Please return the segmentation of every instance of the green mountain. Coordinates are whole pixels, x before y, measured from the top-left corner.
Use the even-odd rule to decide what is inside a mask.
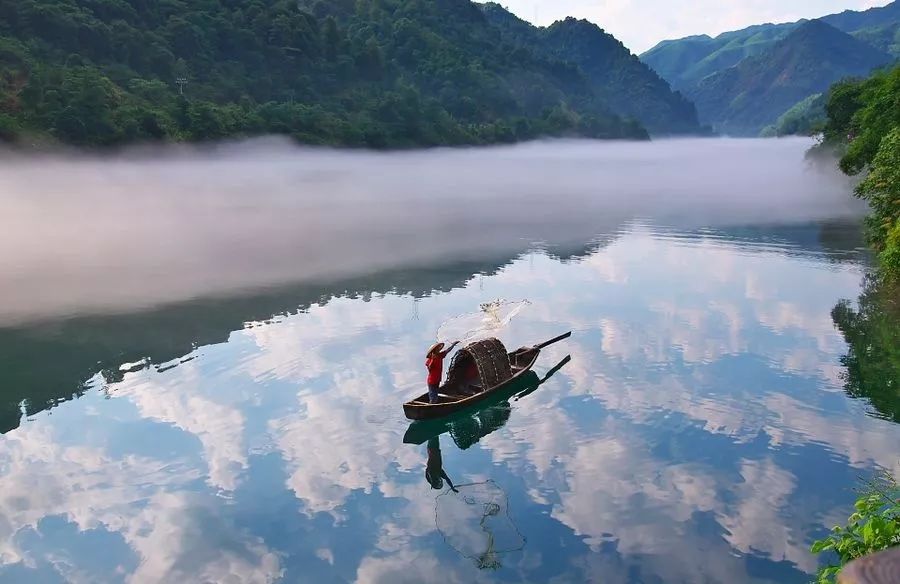
[[[844,78],[868,75],[871,71],[892,61],[890,56],[821,21],[814,20],[803,23],[765,52],[743,60],[737,65],[706,77],[685,92],[696,103],[702,122],[711,124],[719,132],[734,135],[757,135],[766,126],[776,121],[783,113],[811,95],[824,92],[834,83]]]
[[[618,114],[637,119],[653,134],[694,134],[702,132],[694,105],[678,92],[674,92],[668,84],[634,55],[619,41],[591,22],[569,18],[547,27],[536,27],[518,18],[496,3],[482,4],[482,9],[491,23],[500,30],[505,41],[550,59],[564,61],[576,66],[587,76],[593,90]]]
[[[288,134],[306,143],[385,147],[502,142],[545,136],[577,135],[604,138],[646,138],[646,131],[635,121],[626,121],[611,112],[590,81],[577,67],[539,52],[511,45],[470,0],[201,0],[0,0],[0,136],[8,140],[47,139],[88,146],[107,146],[145,140],[205,140],[266,133]]]
[[[898,32],[900,28],[900,2],[896,1],[886,6],[874,8],[864,11],[846,11],[821,18],[825,22],[874,46],[899,58],[900,58],[900,36]]]
[[[894,57],[900,59],[900,27],[896,21],[879,26],[875,26],[856,31],[852,33],[854,37],[864,42],[892,55]]]
[[[676,89],[685,89],[695,84],[705,77],[733,66],[746,58],[763,53],[807,21],[802,20],[797,22],[781,24],[762,24],[735,31],[724,33],[714,38],[704,35],[664,41],[641,55],[641,60],[650,66]],[[886,6],[862,11],[847,11],[818,19],[880,50],[900,58],[900,0]]]
[[[809,136],[819,133],[824,126],[826,118],[825,106],[827,101],[827,93],[818,93],[810,96],[796,104],[779,117],[775,123],[763,129],[761,135],[765,137],[779,137],[791,135],[802,135]]]
[[[688,88],[704,77],[735,65],[745,58],[763,53],[797,26],[793,23],[785,25],[764,24],[733,32],[724,33],[714,38],[705,35],[689,37],[678,40],[664,41],[642,55],[641,60],[652,68],[675,88],[682,89]]]

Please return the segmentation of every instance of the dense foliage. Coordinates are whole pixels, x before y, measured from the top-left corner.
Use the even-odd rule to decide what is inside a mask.
[[[892,70],[879,73],[866,80],[855,82],[849,81],[838,84],[831,90],[826,108],[828,118],[824,131],[824,143],[842,150],[841,169],[848,174],[858,174],[865,170],[867,174],[857,188],[856,194],[868,202],[872,211],[868,220],[869,235],[878,255],[886,276],[893,279],[900,277],[900,66]]]
[[[855,503],[855,511],[848,519],[847,526],[835,526],[829,536],[814,543],[812,547],[812,553],[834,552],[837,556],[839,563],[823,567],[818,574],[818,583],[823,584],[834,582],[837,574],[842,567],[853,560],[869,554],[881,551],[900,544],[900,487],[892,477],[886,476],[867,485]]]
[[[502,32],[504,39],[521,49],[533,50],[550,59],[569,62],[578,67],[586,76],[594,91],[618,114],[638,119],[652,134],[698,134],[706,131],[700,126],[695,106],[681,94],[672,90],[669,84],[633,54],[619,41],[589,21],[569,18],[544,28],[535,27],[515,16],[496,3],[486,3],[481,7],[491,23]]]
[[[470,0],[162,0],[0,0],[0,137],[10,140],[47,136],[76,145],[105,146],[144,140],[203,140],[262,133],[290,134],[303,142],[384,147],[512,141],[546,135],[646,138],[641,124],[614,116],[575,67],[525,49],[509,46]]]
[[[743,60],[738,65],[705,78],[696,85],[686,90],[687,95],[696,102],[702,121],[713,124],[716,130],[733,135],[758,135],[763,128],[772,123],[793,106],[809,96],[826,91],[832,84],[846,77],[868,76],[873,69],[891,62],[889,56],[820,21],[810,21],[797,28],[770,49],[760,55]]]

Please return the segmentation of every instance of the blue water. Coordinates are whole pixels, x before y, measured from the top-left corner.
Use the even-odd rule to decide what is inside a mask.
[[[23,357],[17,370],[0,373],[10,421],[0,444],[0,582],[575,582],[807,582],[818,566],[809,544],[851,512],[857,480],[883,468],[898,471],[899,426],[883,418],[866,399],[848,398],[841,358],[848,350],[830,315],[838,300],[858,297],[867,259],[852,241],[858,226],[809,224],[697,232],[637,223],[572,250],[542,249],[480,265],[457,263],[305,288],[277,290],[237,299],[198,302],[142,313],[81,320],[3,333]],[[531,303],[498,335],[510,348],[535,343],[571,329],[574,336],[542,353],[536,373],[542,375],[569,354],[572,360],[529,395],[459,421],[438,438],[445,472],[461,492],[432,488],[424,478],[428,445],[403,443],[409,425],[400,404],[424,390],[423,355],[442,323],[497,298]]]

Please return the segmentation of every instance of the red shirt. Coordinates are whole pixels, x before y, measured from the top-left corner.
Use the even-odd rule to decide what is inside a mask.
[[[441,383],[444,356],[439,353],[435,353],[434,356],[426,359],[425,364],[428,371],[427,384],[430,385],[437,385]]]

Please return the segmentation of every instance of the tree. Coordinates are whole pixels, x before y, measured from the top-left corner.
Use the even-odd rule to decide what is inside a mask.
[[[868,202],[872,211],[867,220],[869,240],[878,252],[883,275],[891,279],[900,279],[900,65],[889,72],[879,72],[867,80],[839,84],[832,89],[826,108],[828,116],[825,134],[826,145],[835,145],[845,151],[839,165],[847,174],[857,174],[865,170],[869,171],[856,190],[856,194]]]
[[[362,74],[368,79],[375,81],[381,80],[384,72],[385,60],[382,50],[375,37],[370,37],[366,42],[358,58],[357,62]]]
[[[109,79],[91,67],[83,67],[70,70],[66,74],[59,91],[61,108],[54,116],[54,133],[60,139],[79,145],[109,145],[117,142],[117,130],[112,120],[112,113],[117,106],[118,94],[117,88]]]
[[[336,62],[338,55],[341,48],[341,40],[336,21],[332,16],[328,16],[325,20],[323,37],[324,41],[324,53],[328,62]]]
[[[16,121],[9,115],[0,113],[0,141],[5,142],[14,142],[18,137],[20,133],[20,129]]]
[[[226,128],[220,111],[214,104],[203,101],[199,101],[190,104],[188,111],[188,130],[192,138],[196,140],[208,140],[221,138],[226,136]]]
[[[871,166],[870,172],[857,188],[857,194],[868,202],[873,212],[870,218],[869,225],[872,236],[880,252],[880,258],[890,272],[900,275],[900,125],[883,138]]]

